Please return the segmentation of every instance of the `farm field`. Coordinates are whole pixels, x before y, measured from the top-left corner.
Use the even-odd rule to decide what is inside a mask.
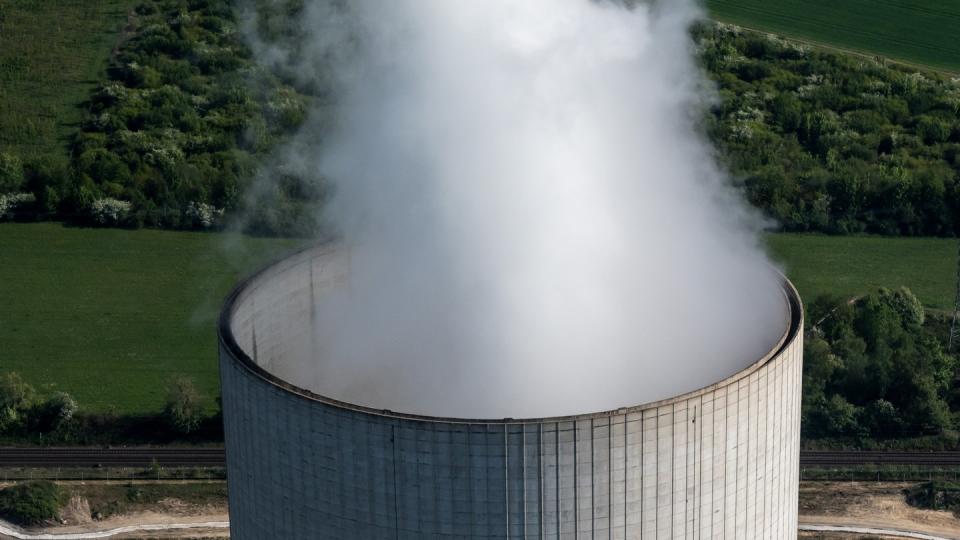
[[[41,391],[57,389],[73,394],[86,412],[151,413],[161,410],[167,381],[174,373],[193,377],[213,409],[219,386],[214,322],[222,299],[240,276],[294,246],[295,241],[247,238],[236,235],[146,230],[68,228],[55,223],[0,223],[0,363],[0,371],[16,370]]]
[[[775,234],[768,237],[768,247],[773,258],[780,263],[807,303],[824,293],[850,297],[869,292],[879,287],[908,286],[927,307],[938,309],[952,309],[955,287],[957,239],[854,236],[830,236],[787,234]]]
[[[52,223],[0,223],[0,370],[16,370],[41,390],[61,389],[74,395],[87,412],[158,413],[164,398],[164,383],[173,374],[182,373],[194,377],[202,391],[211,398],[219,394],[214,321],[224,295],[242,274],[296,246],[296,241],[243,237],[239,235],[141,230],[71,228]],[[947,308],[952,304],[956,240],[915,238],[847,237],[777,234],[768,237],[769,247],[808,301],[825,291],[851,297],[879,287],[909,286],[929,307]]]
[[[960,2],[935,0],[706,0],[711,17],[718,20],[838,47],[947,70],[960,71],[960,44],[956,30],[960,25]]]
[[[0,4],[0,150],[10,150],[25,157],[51,152],[66,157],[66,145],[84,116],[81,105],[98,82],[102,80],[114,45],[136,0],[2,0]]]

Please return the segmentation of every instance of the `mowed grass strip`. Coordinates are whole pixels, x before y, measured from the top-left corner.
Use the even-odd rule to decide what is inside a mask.
[[[958,241],[954,239],[801,235],[796,234],[772,234],[767,239],[771,256],[782,265],[806,303],[823,294],[831,294],[847,297],[859,296],[882,287],[892,288],[906,286],[914,292],[925,306],[939,310],[952,309],[955,291]]]
[[[960,26],[960,2],[938,0],[706,0],[710,16],[719,20],[788,36],[946,70],[960,71],[960,41],[957,30]]]
[[[111,52],[126,22],[128,14],[139,0],[0,0],[0,150],[12,151],[25,157],[51,152],[65,156],[68,142],[85,116],[81,105],[98,82],[104,79]]]
[[[91,229],[69,228],[53,223],[28,224],[0,223],[0,371],[19,371],[30,383],[46,391],[57,389],[73,394],[86,412],[153,413],[162,410],[166,383],[174,373],[193,377],[214,408],[214,398],[219,394],[215,321],[222,300],[236,280],[262,263],[294,247],[295,241],[247,238],[236,235],[148,230]]]

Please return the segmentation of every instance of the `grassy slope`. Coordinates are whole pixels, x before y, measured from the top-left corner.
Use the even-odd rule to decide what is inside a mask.
[[[102,79],[113,47],[126,20],[127,14],[138,0],[1,0],[0,5],[0,150],[9,149],[26,156],[50,152],[66,155],[66,145],[83,116],[81,105],[93,87]]]
[[[75,395],[86,411],[115,410],[122,413],[157,412],[163,404],[165,382],[174,372],[194,376],[204,393],[212,397],[219,394],[214,321],[221,300],[240,275],[291,246],[294,242],[200,233],[66,228],[56,224],[4,224],[0,226],[0,370],[18,370],[29,382],[45,389],[58,388]],[[224,246],[231,241],[237,249],[228,252]]]
[[[939,309],[951,309],[953,304],[957,250],[957,239],[865,237],[838,237],[807,235],[778,234],[769,236],[768,243],[773,257],[782,263],[804,299],[810,301],[820,294],[827,293],[850,297],[865,293],[879,287],[893,288],[904,285],[910,288],[926,306]]]
[[[844,48],[954,71],[960,70],[960,42],[957,31],[960,26],[960,2],[944,0],[705,0],[711,17],[724,21]]]

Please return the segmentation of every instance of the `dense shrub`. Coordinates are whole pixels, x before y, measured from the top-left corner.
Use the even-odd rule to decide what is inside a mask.
[[[4,152],[0,152],[0,194],[19,192],[25,180],[23,164],[18,156]]]
[[[57,391],[50,395],[47,399],[37,406],[32,416],[37,429],[42,432],[47,432],[59,430],[72,420],[78,409],[78,405],[74,398],[65,392]]]
[[[4,518],[16,523],[26,525],[34,525],[43,523],[57,517],[61,503],[62,493],[56,484],[48,481],[32,481],[19,483],[13,486],[0,490],[0,513]]]
[[[133,37],[122,44],[110,79],[89,96],[90,116],[73,143],[71,186],[35,182],[38,205],[92,224],[107,226],[143,226],[173,228],[215,228],[223,225],[223,214],[238,207],[240,191],[253,182],[262,161],[274,146],[299,127],[305,117],[306,97],[282,82],[267,69],[254,63],[240,33],[230,1],[146,0],[137,10],[133,22]],[[290,233],[290,223],[271,223],[265,233]],[[280,203],[310,203],[283,192]]]
[[[924,483],[911,489],[907,490],[906,497],[908,503],[919,508],[937,510],[946,510],[953,511],[956,515],[960,516],[960,483],[950,482],[933,481]]]
[[[852,302],[822,297],[808,306],[812,326],[805,341],[803,393],[803,434],[808,439],[845,437],[850,438],[893,439],[948,434],[956,427],[950,408],[955,388],[956,359],[943,351],[937,335],[925,325],[924,309],[908,289],[893,291],[881,290]]]
[[[26,414],[33,402],[35,394],[33,387],[24,381],[17,372],[8,372],[0,374],[0,433],[14,429],[22,424]]]
[[[267,66],[256,64],[229,0],[145,0],[131,19],[132,37],[120,45],[107,80],[89,96],[89,117],[74,139],[70,164],[50,163],[43,157],[23,163],[15,156],[0,153],[0,193],[33,193],[30,203],[18,203],[17,210],[100,225],[178,228],[215,228],[242,215],[245,229],[260,234],[313,234],[321,224],[315,219],[326,192],[316,171],[298,171],[292,184],[279,176],[270,152],[300,127],[308,113],[322,117],[334,97],[324,76],[307,83],[296,72],[298,44],[310,30],[299,24],[303,0],[256,0],[245,5],[255,16],[245,30],[256,32],[259,40],[291,53],[294,61]],[[705,125],[739,190],[785,231],[822,231],[833,234],[955,235],[960,218],[960,80],[850,55],[816,49],[723,24],[700,24],[693,29],[702,64],[718,89],[719,98],[706,114]],[[94,202],[110,199],[131,204],[127,217],[119,220],[92,214]]]
[[[704,66],[717,85],[721,98],[708,117],[710,135],[749,201],[789,231],[814,231],[843,234],[863,232],[900,235],[954,235],[960,218],[960,162],[957,158],[960,132],[960,80],[812,48],[722,24],[697,26],[695,32]]]
[[[182,434],[189,434],[196,430],[200,425],[203,419],[204,401],[192,380],[183,376],[176,376],[169,382],[167,390],[167,397],[164,411],[164,415],[171,427]]]

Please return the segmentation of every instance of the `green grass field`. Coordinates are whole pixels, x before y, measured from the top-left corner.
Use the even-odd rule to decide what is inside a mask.
[[[172,374],[181,373],[194,377],[205,394],[216,397],[218,383],[214,320],[223,297],[239,277],[261,263],[295,247],[295,241],[246,238],[236,235],[166,231],[70,228],[51,223],[28,224],[0,223],[0,364],[0,370],[18,370],[29,382],[44,390],[61,389],[75,395],[86,411],[115,411],[119,413],[149,413],[159,411],[164,399],[164,384]],[[943,309],[952,305],[956,240],[861,237],[836,237],[777,234],[768,238],[772,254],[782,263],[806,300],[827,292],[853,297],[879,287],[909,286],[927,306]]]
[[[723,21],[838,47],[947,70],[960,71],[960,33],[960,2],[953,0],[705,0],[711,17]]]
[[[160,411],[165,395],[165,383],[173,373],[193,376],[214,407],[213,397],[219,394],[214,320],[224,296],[241,275],[295,245],[292,241],[245,238],[233,235],[145,230],[91,229],[67,228],[55,223],[25,224],[5,223],[0,226],[0,371],[15,370],[40,389],[61,389],[75,396],[85,411],[144,413]]]
[[[908,286],[927,307],[938,309],[952,309],[955,290],[955,278],[958,240],[952,239],[831,236],[783,234],[769,236],[768,243],[772,257],[781,263],[805,301],[811,301],[819,295],[826,293],[849,297],[869,292],[879,287]]]
[[[84,115],[81,105],[98,82],[103,80],[111,52],[125,23],[128,11],[136,4],[137,0],[0,0],[0,150],[11,150],[25,157],[50,152],[66,156],[66,146]]]

